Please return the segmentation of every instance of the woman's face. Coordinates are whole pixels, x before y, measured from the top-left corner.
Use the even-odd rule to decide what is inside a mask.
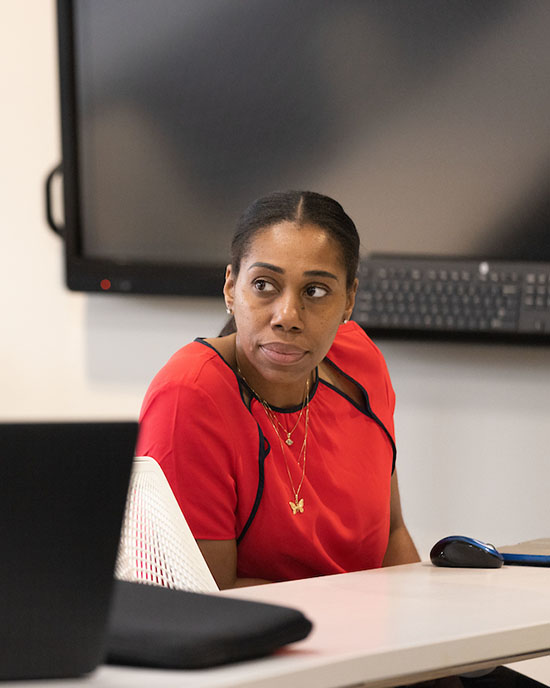
[[[236,277],[228,265],[224,293],[227,305],[232,308],[237,326],[236,348],[243,373],[251,385],[263,396],[260,388],[269,389],[273,398],[274,386],[280,385],[280,391],[302,395],[305,382],[311,372],[323,359],[330,348],[339,326],[345,318],[349,318],[353,307],[357,283],[350,291],[346,290],[346,272],[340,246],[324,229],[308,224],[301,226],[285,221],[258,232],[242,260],[239,273]]]

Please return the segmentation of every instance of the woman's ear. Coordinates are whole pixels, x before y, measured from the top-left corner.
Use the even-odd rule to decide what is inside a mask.
[[[227,264],[225,275],[225,280],[223,290],[227,313],[231,314],[233,313],[234,293],[235,283],[235,279],[233,273],[231,264]]]
[[[358,279],[356,278],[347,293],[346,301],[346,305],[344,315],[344,320],[350,320],[352,312],[354,307],[356,295],[358,287]]]

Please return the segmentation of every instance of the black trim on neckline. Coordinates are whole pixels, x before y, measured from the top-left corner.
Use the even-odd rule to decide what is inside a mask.
[[[198,337],[193,340],[196,342],[202,344],[214,351],[230,370],[235,374],[235,372],[232,367],[225,359],[215,347],[208,342],[202,337]]]
[[[239,391],[243,404],[247,409],[250,413],[250,404],[247,404],[243,394],[242,383],[242,378],[237,374],[233,368],[220,353],[217,349],[208,342],[205,341],[204,338],[197,337],[193,341],[205,346],[213,351],[229,369],[234,376],[236,380]]]
[[[269,408],[275,412],[280,413],[286,413],[288,414],[298,412],[303,408],[303,404],[300,404],[293,407],[282,408],[269,404]],[[318,368],[316,365],[315,372],[315,378],[309,397],[309,402],[313,399],[318,387],[319,381],[319,375]],[[243,377],[238,376],[243,384],[250,393],[251,399],[254,398],[258,403],[262,404],[262,401],[254,392]]]
[[[327,380],[321,378],[320,383],[334,391],[344,398],[350,403],[359,411],[365,415],[369,415],[364,408],[363,408],[351,397],[339,388]],[[359,383],[358,383],[352,378],[350,378],[359,388],[362,393],[364,392]],[[365,407],[367,407],[366,400],[365,402]]]
[[[347,400],[358,410],[365,415],[370,418],[383,430],[391,444],[392,452],[392,475],[395,469],[397,453],[395,442],[391,434],[382,421],[373,411],[371,406],[367,390],[356,380],[345,372],[326,356],[325,359],[335,370],[352,383],[357,386],[362,393],[365,404],[365,409],[361,408],[355,401],[344,392],[329,382],[323,379],[320,380],[325,386],[330,388]]]

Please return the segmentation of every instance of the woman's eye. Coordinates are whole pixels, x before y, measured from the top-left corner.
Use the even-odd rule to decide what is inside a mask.
[[[269,292],[273,291],[274,288],[272,284],[271,285],[268,281],[261,279],[255,280],[254,287],[257,291],[264,292]]]
[[[316,298],[320,298],[324,296],[328,293],[328,290],[323,287],[316,285],[312,285],[306,288],[306,293],[309,297]]]

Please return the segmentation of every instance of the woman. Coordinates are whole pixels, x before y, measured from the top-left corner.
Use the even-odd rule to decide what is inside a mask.
[[[274,193],[254,202],[241,217],[232,245],[232,263],[226,268],[224,295],[230,322],[217,338],[196,340],[176,353],[154,379],[143,403],[138,453],[154,457],[160,464],[220,589],[418,561],[418,555],[402,519],[396,472],[393,427],[394,394],[382,355],[357,324],[349,322],[357,288],[359,237],[352,221],[337,202],[314,192]]]

